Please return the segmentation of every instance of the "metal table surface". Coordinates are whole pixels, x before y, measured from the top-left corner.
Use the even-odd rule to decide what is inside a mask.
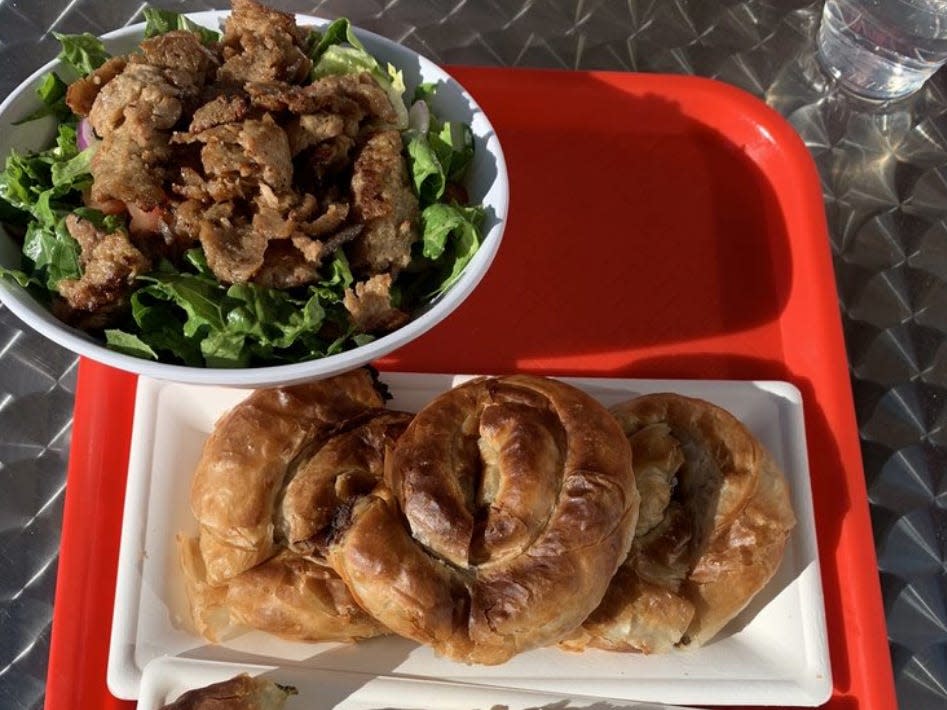
[[[764,99],[794,125],[809,147],[821,174],[857,410],[899,705],[914,709],[947,707],[947,337],[947,73],[942,72],[909,101],[881,109],[859,105],[822,78],[813,54],[822,3],[803,0],[353,0],[273,0],[270,4],[294,11],[333,17],[345,14],[358,25],[402,42],[441,63],[691,73],[731,82]],[[0,305],[0,707],[11,710],[41,707],[43,702],[76,369],[73,355],[33,333]],[[0,97],[59,51],[51,32],[103,32],[141,19],[142,0],[0,0]],[[163,1],[155,4],[180,11],[220,8],[224,0]]]

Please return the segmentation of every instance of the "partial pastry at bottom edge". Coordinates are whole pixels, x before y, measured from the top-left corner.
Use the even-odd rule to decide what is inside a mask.
[[[227,680],[211,684],[185,692],[175,700],[161,707],[160,710],[281,710],[290,696],[298,694],[294,687],[280,685],[263,678],[256,678],[244,673]]]

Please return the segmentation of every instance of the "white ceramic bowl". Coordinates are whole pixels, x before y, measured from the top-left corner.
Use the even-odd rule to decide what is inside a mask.
[[[485,114],[466,90],[446,72],[422,56],[390,40],[368,32],[356,30],[366,49],[383,63],[388,62],[403,71],[409,97],[420,82],[434,82],[440,84],[434,99],[434,110],[441,118],[464,121],[470,125],[475,139],[475,157],[465,184],[472,204],[483,204],[486,211],[481,248],[454,285],[405,326],[368,344],[335,355],[294,364],[245,368],[201,368],[153,362],[115,352],[85,333],[62,323],[23,289],[6,279],[0,279],[0,299],[13,313],[38,332],[75,353],[127,371],[171,381],[226,386],[258,387],[287,384],[326,377],[363,365],[385,355],[423,334],[455,310],[477,286],[489,267],[499,247],[507,218],[509,186],[505,162],[498,137]],[[39,106],[35,91],[42,76],[60,65],[55,60],[37,70],[0,104],[0,160],[5,160],[12,148],[22,153],[47,148],[55,134],[55,122],[49,118],[16,126],[12,124]],[[106,47],[113,55],[131,52],[142,38],[144,24],[126,27],[103,36]],[[0,265],[19,269],[21,248],[0,227]],[[216,30],[228,12],[210,11],[188,15],[193,21]],[[299,23],[323,28],[329,21],[299,14]]]

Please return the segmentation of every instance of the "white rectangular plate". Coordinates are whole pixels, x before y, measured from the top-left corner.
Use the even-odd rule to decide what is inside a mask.
[[[797,520],[780,569],[770,583],[714,641],[701,649],[649,656],[592,650],[577,655],[550,648],[527,652],[498,667],[467,666],[435,657],[430,649],[393,636],[354,644],[287,642],[259,632],[247,632],[218,645],[209,645],[185,626],[186,604],[175,542],[176,533],[196,534],[196,525],[188,506],[190,479],[204,442],[218,417],[245,397],[247,390],[168,383],[139,378],[131,446],[108,672],[109,689],[120,698],[138,698],[143,668],[153,659],[164,656],[265,666],[306,667],[379,676],[404,676],[564,694],[680,704],[817,706],[828,698],[832,688],[800,392],[784,382],[705,381],[562,378],[609,406],[638,394],[667,391],[705,399],[731,411],[765,444],[787,475]],[[415,411],[468,375],[382,373],[393,395],[389,408]],[[410,694],[398,701],[415,702]]]

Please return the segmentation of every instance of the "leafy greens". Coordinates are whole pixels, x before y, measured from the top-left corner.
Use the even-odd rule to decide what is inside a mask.
[[[314,80],[330,75],[370,73],[386,91],[398,117],[398,127],[402,129],[407,128],[408,116],[404,98],[405,86],[402,72],[389,64],[384,68],[365,48],[355,34],[350,22],[345,18],[339,18],[331,23],[321,35],[314,33],[310,40],[312,46],[310,57],[313,61],[311,76]]]
[[[192,21],[185,16],[174,12],[150,7],[145,9],[143,13],[145,20],[144,38],[149,38],[175,30],[194,32],[205,45],[219,41],[220,33],[203,27]]]
[[[323,268],[323,278],[313,285],[286,290],[271,289],[254,283],[222,284],[210,269],[199,246],[187,252],[179,265],[162,260],[151,273],[139,277],[123,320],[102,333],[108,347],[135,357],[209,367],[233,367],[296,362],[326,356],[372,341],[373,336],[355,330],[343,302],[345,292],[355,280],[341,248]],[[419,198],[421,236],[409,267],[401,273],[391,293],[396,306],[410,310],[451,287],[480,246],[483,209],[459,204],[449,197],[470,166],[474,152],[473,135],[468,125],[437,119],[432,108],[437,86],[426,84],[417,87],[414,100],[424,102],[431,116],[424,130],[409,128],[403,74],[391,65],[382,66],[361,44],[349,21],[343,18],[310,35],[311,80],[335,74],[370,73],[389,95],[402,131],[410,179]],[[96,147],[80,151],[77,146],[77,119],[65,104],[68,81],[91,74],[111,57],[100,40],[89,34],[55,36],[60,42],[63,77],[52,71],[42,79],[36,93],[41,106],[20,122],[52,117],[59,123],[55,143],[46,150],[28,154],[10,152],[0,173],[0,221],[22,235],[22,270],[0,268],[0,277],[11,278],[49,303],[63,279],[79,279],[82,274],[81,248],[65,226],[70,213],[91,221],[105,233],[127,229],[126,216],[110,216],[83,206],[82,192],[92,186],[91,163]],[[220,34],[200,26],[179,13],[147,7],[144,11],[146,39],[174,30],[193,31],[206,46],[220,40]]]

